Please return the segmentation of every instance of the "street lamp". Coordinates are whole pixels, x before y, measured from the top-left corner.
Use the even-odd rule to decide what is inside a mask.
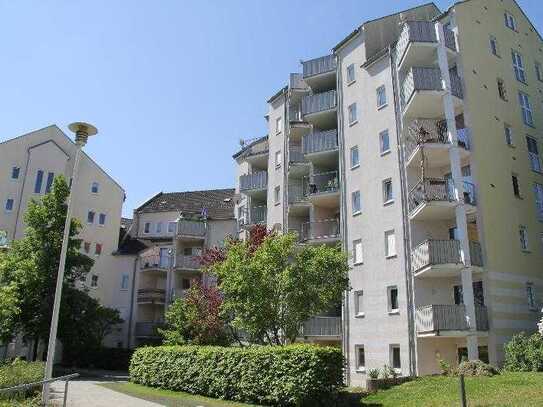
[[[89,136],[96,135],[98,131],[95,127],[87,123],[81,122],[75,122],[68,126],[71,131],[75,133],[76,152],[72,174],[72,180],[67,202],[67,209],[61,250],[56,285],[53,309],[50,330],[45,371],[45,380],[52,380],[52,375],[54,360],[56,343],[58,323],[62,291],[65,270],[65,266],[68,244],[71,223],[72,205],[72,199],[75,193],[77,183],[78,169],[80,159],[83,146],[86,144]],[[42,402],[47,405],[49,398],[49,383],[45,383],[43,387],[43,398]]]

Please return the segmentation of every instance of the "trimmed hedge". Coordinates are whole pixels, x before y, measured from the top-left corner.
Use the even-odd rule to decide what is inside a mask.
[[[306,406],[327,405],[343,384],[343,357],[340,349],[331,347],[319,347],[312,345],[297,344],[286,346],[269,346],[237,348],[233,347],[187,346],[172,346],[146,347],[136,350],[130,364],[130,380],[135,383],[165,389],[242,402],[286,406]]]

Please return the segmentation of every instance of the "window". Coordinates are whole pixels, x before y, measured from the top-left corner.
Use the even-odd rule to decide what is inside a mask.
[[[513,67],[516,79],[522,83],[526,83],[526,74],[525,72],[523,59],[522,55],[517,52],[513,50],[512,53],[512,57]]]
[[[274,202],[277,206],[280,202],[280,186],[276,186],[274,190]]]
[[[359,291],[355,291],[354,296],[355,316],[355,317],[359,317],[364,315],[363,308],[363,291],[361,290]]]
[[[518,177],[516,174],[512,174],[512,183],[514,195],[519,198],[521,198],[520,186],[519,182]]]
[[[526,289],[528,304],[530,310],[537,310],[537,306],[535,296],[535,291],[533,285],[533,283],[527,283],[526,285]]]
[[[101,213],[99,216],[99,225],[105,225],[106,221],[106,214]]]
[[[123,273],[123,274],[121,277],[121,290],[127,290],[129,285],[129,276],[127,273]]]
[[[534,187],[534,192],[536,204],[536,208],[537,216],[539,221],[543,221],[543,185],[535,182]]]
[[[536,172],[541,173],[542,169],[541,161],[539,156],[538,145],[537,141],[534,137],[527,136],[526,139],[529,158],[531,169]]]
[[[98,285],[98,276],[96,275],[92,275],[91,278],[91,287],[96,288]]]
[[[102,244],[98,243],[96,243],[95,246],[95,255],[100,255],[102,252]]]
[[[517,30],[516,20],[515,20],[514,16],[507,12],[505,12],[504,15],[505,22],[505,26],[515,31]]]
[[[491,35],[489,40],[491,53],[496,56],[499,56],[499,52],[498,43],[496,37]]]
[[[362,345],[357,345],[355,346],[356,352],[356,370],[360,372],[366,371],[365,370],[365,357],[364,346]]]
[[[534,127],[532,126],[534,126],[532,110],[531,104],[528,95],[522,92],[519,92],[519,102],[521,107],[523,122],[528,126]]]
[[[507,96],[506,92],[505,85],[504,81],[500,78],[497,79],[497,84],[498,94],[501,100],[507,101]]]
[[[97,194],[99,191],[99,183],[97,182],[93,182],[91,185],[91,193]]]
[[[9,197],[6,201],[5,205],[5,209],[7,212],[11,212],[13,209],[14,204],[14,200],[10,198]]]
[[[361,202],[360,191],[355,191],[353,192],[352,193],[352,214],[355,215],[361,213]]]
[[[537,80],[543,82],[543,70],[542,65],[538,62],[536,62],[535,65],[535,72]]]
[[[401,369],[401,362],[400,345],[390,345],[390,352],[391,358],[390,363],[392,367],[392,368],[397,370]]]
[[[350,149],[350,161],[351,169],[358,167],[360,165],[359,152],[358,146],[355,146]]]
[[[92,224],[94,223],[95,217],[95,212],[91,210],[89,210],[87,216],[87,223]]]
[[[41,190],[43,181],[43,177],[44,173],[42,170],[38,170],[37,172],[35,184],[34,193],[38,193],[37,194],[41,193]]]
[[[278,117],[276,120],[276,129],[275,129],[277,134],[281,132],[282,130],[282,117]]]
[[[90,251],[91,243],[89,242],[84,242],[84,245],[83,245],[85,253],[87,253],[87,255]]]
[[[191,284],[190,283],[190,279],[186,278],[183,278],[182,281],[182,288],[183,290],[187,290],[190,289]]]
[[[357,240],[353,241],[353,263],[356,264],[362,264],[363,262],[363,251],[361,238]]]
[[[157,234],[161,234],[162,233],[162,229],[163,225],[162,222],[157,222],[156,225],[155,229]]]
[[[505,124],[504,126],[505,140],[507,145],[512,146],[514,145],[513,138],[513,133],[512,129],[509,125]]]
[[[150,233],[151,225],[151,223],[149,222],[145,222],[144,227],[144,233],[146,233],[146,234]]]
[[[384,130],[379,134],[380,142],[380,151],[381,155],[383,155],[389,152],[390,152],[390,143],[388,130]]]
[[[18,179],[20,174],[20,167],[12,167],[11,178],[14,179]]]
[[[396,286],[392,286],[387,288],[388,304],[388,312],[391,313],[396,313],[399,311],[398,296],[398,289]]]
[[[394,230],[390,230],[385,232],[385,253],[387,258],[395,257],[396,255],[396,251],[395,234]]]
[[[377,107],[378,109],[384,107],[387,103],[386,93],[386,89],[384,85],[383,85],[376,89],[377,101]]]
[[[282,160],[282,156],[281,151],[277,151],[275,154],[275,164],[276,168],[280,167],[281,165]]]
[[[385,205],[394,201],[393,194],[392,179],[388,179],[383,181],[382,185],[383,197],[383,201]]]
[[[521,250],[523,251],[527,251],[529,250],[528,239],[528,234],[526,226],[521,225],[519,228],[519,235]]]
[[[350,84],[354,82],[355,80],[355,68],[354,64],[350,64],[347,68],[347,84]]]
[[[357,122],[357,107],[356,103],[354,103],[348,106],[348,115],[349,125],[351,125]]]
[[[169,222],[168,223],[168,233],[175,233],[176,227],[176,222],[172,221],[171,221]]]
[[[46,184],[45,193],[49,193],[51,192],[51,188],[54,180],[54,173],[50,172],[49,172],[47,177]]]

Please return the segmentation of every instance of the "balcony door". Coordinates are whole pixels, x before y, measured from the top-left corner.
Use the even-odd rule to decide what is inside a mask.
[[[170,264],[170,259],[169,248],[160,248],[159,261],[159,266],[162,268],[168,268]]]
[[[476,306],[484,306],[484,300],[483,285],[482,281],[477,281],[472,283],[473,289],[474,298],[474,302]],[[463,292],[462,285],[454,285],[454,300],[456,305],[460,305],[464,304],[463,299]]]

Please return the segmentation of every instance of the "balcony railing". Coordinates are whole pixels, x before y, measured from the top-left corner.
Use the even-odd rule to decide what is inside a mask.
[[[165,322],[136,322],[135,327],[135,336],[140,337],[159,337],[160,335],[158,331],[159,328],[165,328]]]
[[[304,121],[303,117],[301,104],[300,103],[298,104],[289,106],[289,121],[292,122],[302,122]]]
[[[305,157],[302,151],[302,145],[300,144],[290,144],[289,149],[289,162],[292,163],[306,163],[308,162]]]
[[[304,91],[309,89],[308,85],[304,82],[303,77],[303,75],[299,73],[291,73],[290,76],[289,84],[289,88],[293,90],[300,90]]]
[[[303,78],[305,78],[325,73],[331,72],[335,72],[337,65],[336,59],[334,55],[329,55],[303,62]]]
[[[150,254],[140,256],[140,270],[157,269],[168,269],[170,266],[170,256],[156,254],[148,255]]]
[[[466,318],[466,309],[464,305],[429,305],[416,308],[416,325],[418,333],[439,333],[442,331],[461,331],[469,329]],[[486,331],[489,329],[488,324],[488,315],[486,306],[475,306],[476,326],[476,331]]]
[[[409,193],[408,201],[409,211],[411,212],[419,206],[426,203],[434,201],[450,202],[455,201],[454,192],[454,187],[452,181],[453,180],[436,178],[426,178],[421,180],[413,187]]]
[[[302,100],[302,114],[305,115],[335,109],[337,104],[337,93],[334,89],[326,92],[309,95],[304,96]]]
[[[179,219],[177,226],[177,232],[178,236],[197,237],[205,237],[207,228],[207,223],[201,220],[185,219]]]
[[[303,324],[302,331],[302,336],[341,336],[341,317],[330,317],[316,316],[311,318]]]
[[[199,256],[195,255],[177,255],[176,260],[176,267],[179,268],[188,269],[192,269],[196,270],[201,268],[201,266]]]
[[[302,143],[303,147],[303,153],[306,154],[316,153],[320,152],[338,150],[338,138],[337,129],[332,129],[325,131],[317,131],[310,134],[304,135]]]
[[[304,183],[302,182],[291,182],[288,186],[288,200],[290,204],[302,202],[306,201],[307,195],[306,190],[304,187]]]
[[[319,173],[304,177],[304,184],[307,186],[305,190],[306,194],[310,195],[314,195],[333,192],[337,192],[339,189],[339,184],[338,171],[328,171],[330,172]]]
[[[396,61],[400,64],[407,49],[410,42],[437,43],[437,37],[434,23],[429,21],[407,21],[404,25],[396,46]]]
[[[444,91],[440,68],[424,67],[412,67],[406,74],[401,85],[401,98],[402,108],[404,108],[409,102],[416,91]],[[451,89],[451,93],[458,98],[463,98],[463,93],[461,80],[457,73],[451,70],[450,73]]]
[[[240,191],[258,190],[267,188],[267,172],[263,171],[261,172],[257,172],[250,174],[240,176]]]
[[[445,120],[417,119],[410,124],[406,138],[405,145],[406,156],[410,157],[412,153],[418,146],[431,143],[442,144],[449,144],[447,124]],[[458,145],[468,150],[470,149],[470,132],[468,128],[457,129]]]
[[[450,73],[451,91],[452,95],[453,95],[461,99],[463,99],[463,90],[461,78],[457,74],[452,71]]]
[[[257,138],[253,139],[247,140],[242,140],[240,143],[242,149],[244,150],[242,154],[243,157],[248,157],[256,155],[265,154],[269,153],[269,144],[267,139]]]
[[[450,29],[444,28],[444,34],[445,46],[453,51],[457,51],[455,36],[454,32]]]
[[[328,219],[330,220],[325,220],[303,223],[301,229],[301,240],[303,241],[327,239],[335,239],[340,237],[340,227],[339,220],[335,219]]]
[[[138,303],[156,303],[160,304],[165,302],[165,289],[149,289],[145,288],[143,289],[138,289],[137,294],[137,299]]]
[[[464,193],[464,202],[467,204],[472,205],[476,205],[477,202],[476,197],[476,192],[475,185],[470,182],[466,181],[463,181]]]
[[[461,264],[462,262],[460,241],[456,240],[435,240],[431,239],[423,242],[416,247],[412,252],[412,271],[416,272],[426,267],[447,264]],[[483,266],[481,247],[480,243],[475,241],[470,241],[469,243],[471,262],[473,266]]]

